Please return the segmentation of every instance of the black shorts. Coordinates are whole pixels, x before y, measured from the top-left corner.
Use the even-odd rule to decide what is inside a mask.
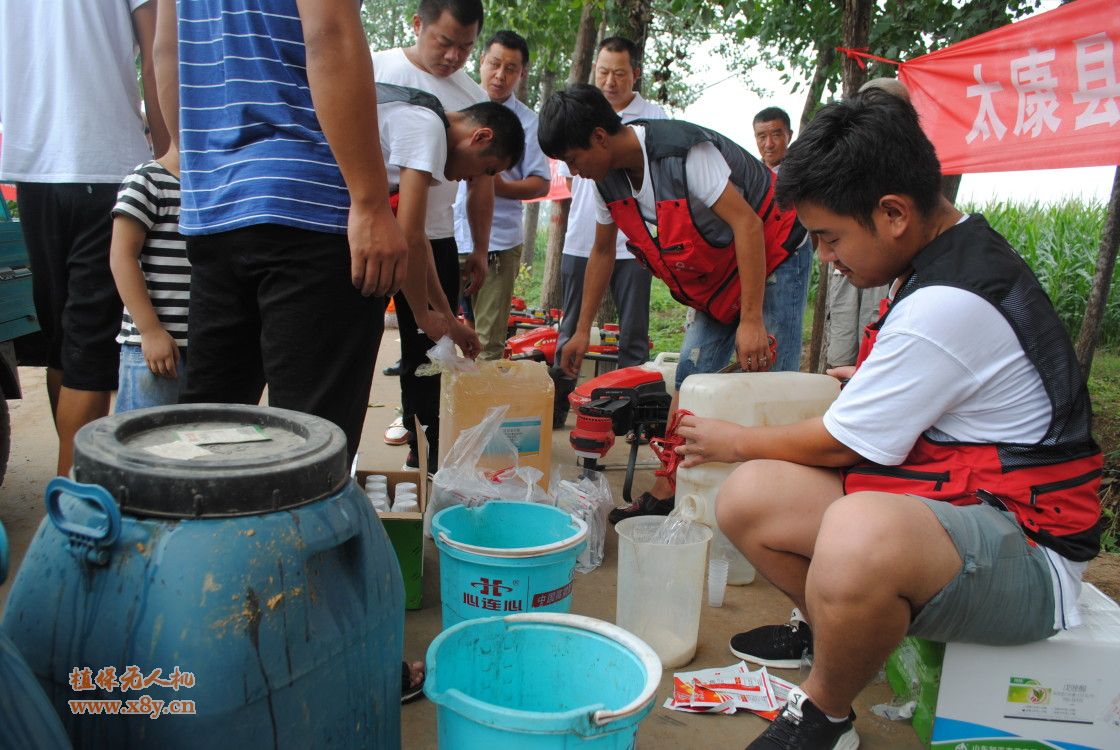
[[[40,326],[48,341],[48,366],[62,370],[62,385],[71,389],[87,391],[111,391],[116,389],[119,363],[119,346],[115,340],[120,329],[122,306],[110,269],[109,254],[112,226],[111,210],[115,202],[118,184],[75,184],[19,183],[18,204],[33,277],[33,295]]]

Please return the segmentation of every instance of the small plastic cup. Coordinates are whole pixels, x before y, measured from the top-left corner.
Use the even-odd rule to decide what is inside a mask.
[[[411,493],[415,494],[417,490],[417,484],[412,482],[398,482],[394,488],[394,496],[398,495],[402,493]]]
[[[729,568],[729,562],[726,558],[713,556],[709,561],[708,578],[708,604],[712,607],[721,607],[723,603]]]
[[[393,512],[419,512],[419,504],[415,497],[402,497],[398,496],[394,501],[391,508]]]

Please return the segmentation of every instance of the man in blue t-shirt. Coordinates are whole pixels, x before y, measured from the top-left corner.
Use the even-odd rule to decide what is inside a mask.
[[[270,404],[325,417],[345,430],[350,457],[357,451],[383,325],[385,297],[402,287],[407,246],[390,208],[385,166],[380,155],[374,75],[356,2],[305,3],[294,0],[204,0],[180,4],[178,22],[179,70],[157,51],[162,93],[177,90],[166,82],[177,74],[182,161],[182,206],[180,229],[187,239],[193,281],[188,320],[192,338],[184,402],[257,403],[267,383]],[[161,23],[161,51],[167,30]]]

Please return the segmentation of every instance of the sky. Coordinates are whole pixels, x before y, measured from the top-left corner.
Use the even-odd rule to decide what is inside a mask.
[[[783,84],[775,71],[759,68],[754,82],[773,94],[767,97],[760,97],[724,67],[717,54],[699,55],[711,61],[707,69],[696,73],[691,82],[708,86],[696,102],[674,116],[717,130],[758,156],[751,122],[755,113],[767,106],[779,106],[788,113],[796,131],[804,105],[805,85],[795,94],[790,85]],[[1018,202],[1059,202],[1071,197],[1079,197],[1104,204],[1108,200],[1116,171],[1116,166],[974,174],[964,175],[958,195],[958,203],[983,204],[995,199],[1006,199]]]

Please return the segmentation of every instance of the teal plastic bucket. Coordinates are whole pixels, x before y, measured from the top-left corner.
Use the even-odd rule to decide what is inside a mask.
[[[425,694],[437,707],[438,743],[441,750],[493,750],[500,747],[533,750],[623,750],[633,747],[639,723],[651,710],[662,672],[659,658],[647,644],[617,626],[585,616],[557,613],[537,613],[469,620],[445,630],[432,643],[427,651]]]
[[[533,503],[492,501],[476,507],[456,506],[438,512],[432,520],[433,537],[440,554],[440,577],[443,627],[447,628],[466,620],[505,614],[540,612],[568,612],[571,604],[572,581],[576,559],[586,544],[587,527],[584,522],[555,507]]]

